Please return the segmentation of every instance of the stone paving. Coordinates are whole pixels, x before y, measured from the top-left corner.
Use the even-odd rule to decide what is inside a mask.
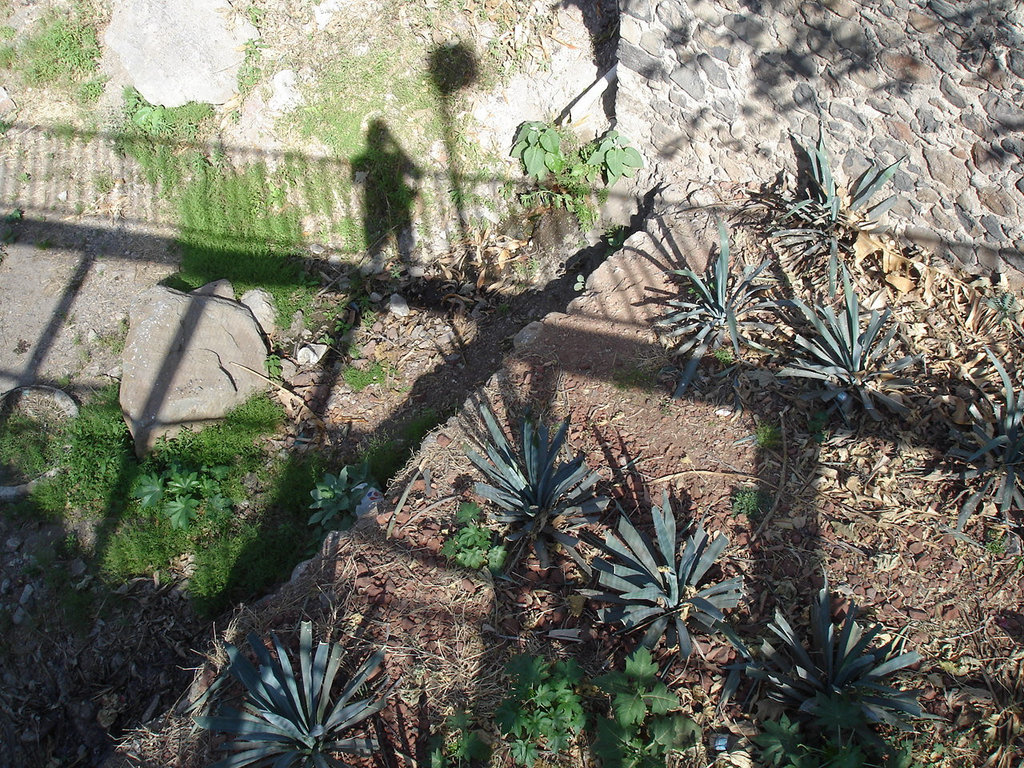
[[[941,0],[827,0],[820,2],[785,0],[621,0],[617,125],[653,161],[638,188],[649,189],[659,180],[685,191],[711,182],[768,183],[783,169],[794,171],[796,161],[792,138],[806,146],[815,143],[820,126],[842,182],[855,180],[874,160],[885,165],[906,156],[891,184],[900,197],[888,218],[893,228],[929,251],[955,260],[971,272],[1002,271],[1006,264],[1024,270],[1024,15],[1024,9],[1014,0],[948,2]]]

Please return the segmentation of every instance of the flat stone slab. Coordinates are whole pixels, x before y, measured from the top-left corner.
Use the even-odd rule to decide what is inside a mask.
[[[226,102],[236,93],[238,68],[243,63],[245,42],[259,37],[255,27],[235,12],[226,0],[118,0],[115,4],[111,21],[104,38],[105,44],[117,54],[135,87],[149,103],[175,108],[191,101],[218,104]]]
[[[145,454],[160,437],[173,436],[185,428],[200,428],[221,419],[232,409],[266,387],[265,371],[267,349],[257,322],[248,307],[230,299],[198,291],[188,294],[157,285],[143,294],[131,310],[131,323],[124,350],[120,402],[139,456]]]

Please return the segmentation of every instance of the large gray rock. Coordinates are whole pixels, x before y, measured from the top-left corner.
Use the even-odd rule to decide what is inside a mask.
[[[264,377],[267,349],[258,325],[250,310],[242,304],[220,296],[198,293],[186,294],[160,285],[142,294],[131,310],[129,331],[123,355],[123,375],[120,391],[120,404],[140,456],[147,452],[160,436],[173,436],[186,427],[201,428],[221,418],[230,410],[267,386]]]
[[[116,53],[135,87],[150,103],[170,107],[180,106],[190,101],[223,104],[236,93],[238,69],[244,58],[244,46],[247,41],[258,37],[258,32],[250,23],[236,14],[226,0],[115,0],[112,18],[104,37],[105,44]]]

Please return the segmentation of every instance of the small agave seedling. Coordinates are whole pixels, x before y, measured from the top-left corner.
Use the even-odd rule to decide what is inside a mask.
[[[894,637],[872,649],[872,644],[882,631],[881,625],[873,625],[865,630],[856,621],[856,608],[852,603],[841,625],[832,623],[827,580],[811,610],[812,648],[806,648],[781,612],[776,610],[775,621],[768,627],[784,643],[784,650],[778,650],[767,640],[762,643],[758,659],[732,632],[730,639],[745,659],[739,666],[747,675],[767,684],[770,698],[812,718],[822,727],[840,736],[842,731],[853,731],[870,741],[875,740],[869,725],[882,722],[905,730],[911,730],[904,716],[923,717],[916,691],[893,688],[883,682],[894,673],[918,662],[921,657],[915,651],[904,652],[902,639]]]
[[[235,734],[235,738],[224,745],[233,753],[210,768],[237,768],[262,765],[322,768],[339,768],[343,765],[331,755],[338,753],[370,755],[378,748],[374,738],[343,735],[346,731],[363,722],[381,710],[391,689],[371,684],[366,699],[353,700],[380,668],[384,654],[380,650],[359,666],[334,699],[332,692],[342,661],[342,647],[336,643],[318,642],[314,651],[310,622],[301,624],[298,675],[279,639],[272,635],[276,659],[267,649],[259,637],[250,634],[248,640],[259,662],[258,668],[242,655],[234,645],[226,644],[229,661],[228,672],[246,688],[246,698],[241,710],[226,708],[217,716],[196,717],[196,722],[201,728]]]
[[[567,434],[568,420],[562,422],[550,443],[548,429],[527,414],[520,422],[520,450],[514,449],[488,406],[484,405],[480,410],[491,440],[484,445],[487,459],[471,448],[466,452],[469,458],[491,483],[476,483],[475,492],[501,509],[494,517],[496,521],[510,525],[513,529],[507,537],[510,542],[519,542],[519,547],[531,544],[535,550],[542,567],[549,567],[548,546],[553,542],[561,544],[575,561],[588,573],[590,568],[577,550],[579,540],[568,532],[596,519],[596,515],[608,505],[610,499],[595,494],[593,489],[600,477],[585,465],[583,456],[578,456],[570,462],[558,461]],[[517,559],[518,551],[505,560],[509,567]]]
[[[888,309],[883,312],[872,310],[865,330],[861,330],[859,301],[851,285],[848,271],[843,267],[844,301],[840,314],[828,306],[811,308],[798,299],[790,303],[800,310],[815,332],[808,337],[796,334],[795,341],[805,354],[780,371],[780,375],[814,379],[823,382],[824,389],[820,396],[827,402],[836,401],[844,418],[848,415],[850,394],[857,395],[872,418],[880,421],[881,417],[874,403],[875,399],[891,410],[902,415],[909,411],[903,404],[883,391],[898,389],[910,383],[894,375],[920,361],[922,355],[908,355],[886,366],[882,361],[892,346],[897,328],[894,324],[883,336],[879,334],[892,313]]]
[[[974,420],[972,435],[977,447],[973,452],[959,451],[969,463],[984,460],[985,466],[965,471],[965,478],[985,477],[982,487],[968,498],[961,511],[957,529],[962,529],[983,498],[992,493],[1003,515],[1013,509],[1024,510],[1024,391],[1016,391],[1007,370],[991,350],[985,349],[1003,384],[1003,396],[1000,401],[986,395],[994,417],[994,423],[986,420],[975,404],[968,409]]]
[[[673,270],[671,274],[681,277],[689,296],[667,301],[674,310],[655,324],[663,337],[670,340],[670,349],[675,354],[681,355],[689,353],[689,361],[675,390],[674,397],[681,397],[691,381],[704,354],[709,351],[713,352],[724,344],[727,337],[731,340],[734,354],[739,357],[741,343],[758,348],[744,333],[751,328],[769,332],[773,326],[750,318],[751,313],[776,307],[776,302],[764,299],[762,295],[770,286],[755,282],[768,265],[767,260],[756,267],[745,267],[741,276],[732,275],[729,268],[730,252],[728,231],[724,224],[719,223],[720,246],[718,258],[711,264],[703,278],[690,269]]]
[[[836,289],[840,250],[849,251],[860,232],[875,233],[882,229],[881,219],[897,200],[893,195],[873,205],[871,199],[892,178],[903,158],[888,166],[880,167],[874,162],[855,182],[849,194],[844,196],[834,177],[828,152],[821,134],[815,147],[810,149],[801,146],[810,166],[809,196],[791,206],[781,217],[781,223],[792,221],[796,226],[778,229],[772,233],[786,247],[795,253],[802,263],[809,267],[811,261],[827,253],[829,286],[833,293]]]
[[[677,559],[676,522],[666,492],[661,507],[653,506],[652,512],[657,544],[636,530],[625,514],[620,515],[616,534],[608,531],[603,542],[596,539],[592,542],[607,556],[593,560],[593,568],[599,571],[598,584],[608,591],[589,590],[584,593],[610,606],[599,610],[599,618],[606,623],[623,623],[623,632],[645,630],[641,645],[651,649],[663,635],[669,645],[678,645],[680,657],[686,659],[692,651],[692,643],[687,624],[691,620],[707,632],[715,631],[725,621],[723,611],[737,606],[743,594],[742,577],[736,577],[701,587],[708,572],[729,541],[721,534],[711,540],[700,524],[689,538]]]

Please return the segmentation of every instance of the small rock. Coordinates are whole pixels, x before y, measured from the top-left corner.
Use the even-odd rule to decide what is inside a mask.
[[[216,296],[234,301],[235,296],[232,284],[227,279],[221,279],[206,284],[192,291],[192,295],[205,296]]]
[[[11,535],[6,541],[5,544],[5,548],[7,552],[15,552],[22,546],[22,541],[19,537]]]
[[[392,294],[389,299],[389,311],[394,314],[400,317],[407,317],[410,313],[410,309],[406,300],[398,294]]]
[[[24,622],[27,617],[26,611],[19,605],[15,610],[12,616],[12,622],[16,625],[20,625]]]
[[[316,365],[326,354],[330,347],[325,344],[315,344],[303,344],[298,350],[296,357],[297,361],[300,366]]]
[[[409,277],[417,279],[424,277],[426,271],[424,267],[419,265],[413,265],[408,268],[408,273]]]
[[[303,103],[303,98],[297,86],[297,77],[294,71],[286,69],[279,72],[272,78],[271,85],[273,92],[267,103],[267,110],[274,114],[280,114],[294,110]]]
[[[0,87],[0,117],[4,117],[18,109],[14,101],[3,87]]]
[[[272,295],[263,289],[254,289],[248,291],[240,297],[240,302],[249,308],[266,336],[271,337],[276,333],[276,309]]]
[[[532,345],[543,332],[543,324],[539,321],[535,321],[530,323],[513,336],[513,348],[517,351]]]
[[[86,563],[80,558],[75,558],[69,565],[69,571],[72,576],[77,578],[85,574],[86,570]]]
[[[383,298],[381,294],[376,292],[372,292],[369,294],[369,298],[372,303],[377,303],[381,302]]]

